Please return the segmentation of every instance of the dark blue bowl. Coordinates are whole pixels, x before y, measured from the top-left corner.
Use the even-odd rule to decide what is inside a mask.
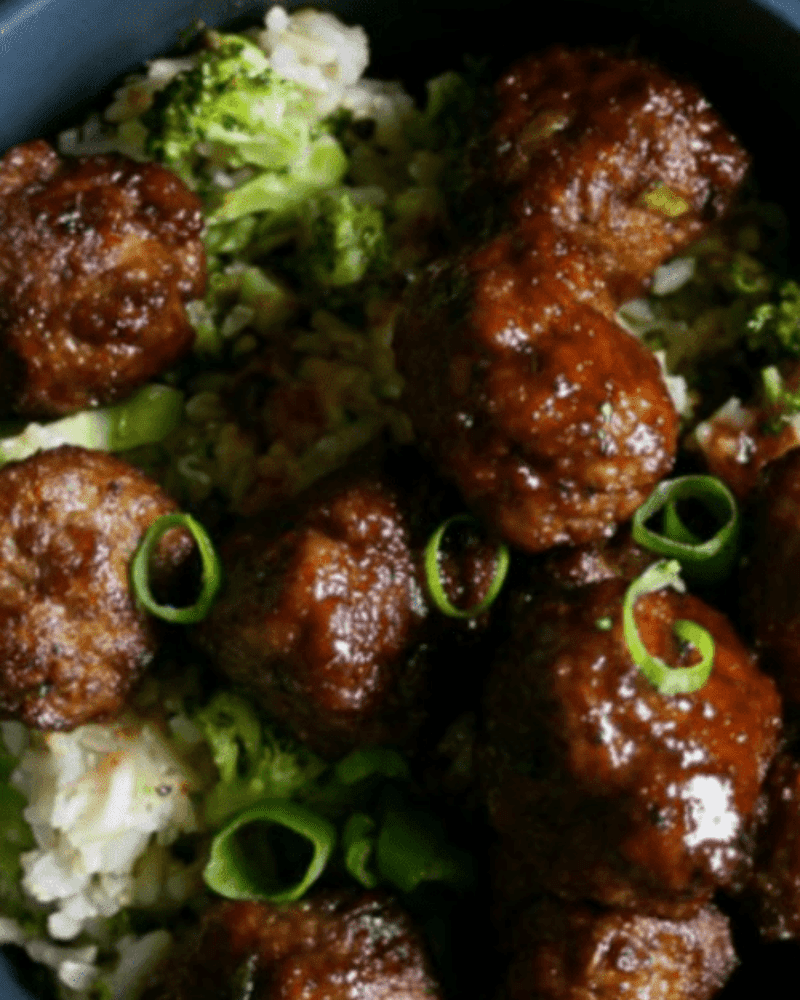
[[[361,22],[371,35],[375,57],[372,73],[419,82],[437,72],[460,66],[462,53],[495,56],[499,65],[523,51],[536,49],[552,41],[618,43],[635,38],[640,49],[695,77],[758,158],[763,187],[800,219],[800,187],[797,183],[794,151],[800,127],[800,0],[563,0],[545,7],[502,0],[317,0],[313,5],[333,9],[345,20]],[[116,79],[154,55],[169,50],[199,18],[209,25],[234,24],[261,16],[268,3],[259,0],[0,0],[0,152],[20,141],[52,133],[64,125],[80,121],[82,114]],[[31,1000],[33,994],[21,986],[16,973],[0,954],[0,1000]],[[299,7],[297,0],[287,0],[286,7]]]

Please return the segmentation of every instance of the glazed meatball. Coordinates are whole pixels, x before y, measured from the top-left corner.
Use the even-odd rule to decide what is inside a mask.
[[[698,238],[709,224],[727,211],[748,168],[748,156],[693,85],[673,79],[661,69],[641,59],[620,57],[591,49],[572,51],[557,46],[542,55],[525,58],[506,73],[496,88],[498,109],[491,137],[494,155],[490,161],[497,181],[515,191],[510,213],[523,234],[531,218],[543,213],[591,254],[619,300],[635,295],[654,268]]]
[[[73,161],[63,160],[42,140],[14,148],[0,161],[0,375],[6,407],[27,416],[55,416],[121,399],[189,352],[195,336],[183,304],[205,292],[205,257],[200,235],[203,224],[200,201],[177,177],[154,163],[141,164],[116,156],[100,156]]]
[[[513,934],[514,953],[501,1000],[587,1000],[619,1000],[624,997],[678,1000],[709,1000],[724,984],[737,965],[728,919],[713,906],[703,908],[693,917],[684,921],[665,920],[618,909],[607,911],[545,899],[526,912]]]
[[[421,547],[437,523],[426,518],[412,510],[406,493],[383,473],[358,470],[339,473],[312,493],[287,527],[279,521],[266,531],[262,522],[236,530],[221,548],[228,583],[196,638],[227,678],[251,691],[269,715],[284,722],[297,737],[324,755],[336,755],[356,745],[388,742],[407,746],[425,719],[434,681],[430,674],[442,627],[433,621],[421,569]],[[496,547],[475,541],[459,559],[445,555],[441,572],[451,599],[470,607],[486,594],[493,575]],[[431,526],[420,531],[421,521]]]
[[[421,940],[407,916],[391,901],[376,892],[355,896],[342,893],[324,895],[287,906],[243,902],[215,904],[204,913],[198,935],[176,956],[171,956],[159,976],[145,990],[142,1000],[215,1000],[222,997],[246,997],[250,1000],[301,1000],[429,1000],[442,997]]]
[[[786,701],[794,705],[800,704],[800,449],[795,449],[770,466],[765,488],[759,500],[755,534],[749,556],[742,569],[742,611],[752,624],[757,647],[761,653],[766,668],[773,672]]]
[[[710,633],[715,643],[713,670],[703,687],[690,694],[662,695],[632,661],[621,620],[625,581],[608,580],[535,605],[521,616],[492,667],[487,687],[485,736],[479,755],[490,820],[500,837],[494,874],[500,908],[513,905],[542,888],[574,900],[589,899],[607,905],[633,908],[654,916],[685,917],[697,911],[718,888],[738,887],[747,870],[761,786],[778,745],[781,731],[780,701],[772,680],[760,672],[723,615],[692,596],[666,589],[640,597],[634,608],[639,634],[650,653],[677,667],[697,662],[699,651],[677,639],[672,626],[678,619],[696,622]]]
[[[738,398],[734,397],[694,429],[688,444],[698,450],[708,471],[725,482],[740,501],[748,499],[757,492],[764,471],[769,466],[800,445],[800,432],[793,423],[784,419],[779,406],[753,403],[743,406]],[[800,369],[787,382],[789,391],[797,392],[800,387]]]
[[[595,295],[582,302],[571,281],[558,271],[555,259],[520,245],[509,235],[459,259],[434,265],[413,285],[398,321],[394,346],[417,436],[440,470],[457,484],[466,502],[513,544],[530,552],[607,537],[630,516],[671,467],[677,444],[678,418],[653,353],[592,305]]]
[[[553,587],[571,590],[612,579],[634,580],[654,562],[652,553],[642,548],[633,540],[630,529],[626,527],[617,532],[612,538],[575,547],[555,549],[545,557],[534,578],[540,589],[552,591]]]
[[[766,822],[758,834],[753,873],[746,888],[745,897],[762,935],[767,940],[800,940],[800,764],[786,752],[778,756],[767,780],[765,799]]]
[[[157,518],[176,509],[170,498],[142,473],[111,455],[66,445],[0,469],[0,718],[18,718],[31,727],[49,730],[68,730],[89,720],[110,717],[123,707],[125,699],[156,653],[158,637],[151,619],[137,606],[128,584],[129,563],[145,531]],[[166,582],[190,554],[192,543],[186,532],[173,531],[165,535],[153,561],[154,580]]]

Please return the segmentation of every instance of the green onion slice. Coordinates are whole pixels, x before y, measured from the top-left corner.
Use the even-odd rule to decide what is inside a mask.
[[[669,218],[676,218],[686,213],[691,207],[688,202],[662,182],[660,182],[642,196],[642,202],[646,207],[659,213]]]
[[[424,550],[424,566],[427,585],[431,597],[438,609],[444,614],[450,617],[464,619],[478,616],[490,607],[503,587],[510,563],[510,554],[508,546],[502,542],[498,546],[497,565],[493,579],[485,596],[480,602],[466,609],[456,607],[449,599],[444,588],[439,565],[439,551],[443,537],[451,525],[458,523],[478,524],[477,520],[469,514],[459,514],[451,517],[443,522],[430,538]]]
[[[322,873],[331,855],[336,839],[335,829],[331,823],[305,806],[286,800],[273,799],[264,801],[239,813],[212,840],[209,860],[203,872],[203,878],[210,889],[226,898],[236,900],[262,900],[277,903],[289,902],[301,898]]]
[[[680,565],[677,560],[662,560],[652,565],[629,585],[623,600],[623,625],[625,640],[632,658],[650,682],[661,694],[670,695],[690,693],[700,689],[707,681],[712,669],[715,650],[714,640],[709,632],[698,623],[688,620],[677,620],[673,626],[675,634],[680,640],[693,646],[701,653],[701,661],[689,667],[672,667],[659,658],[649,653],[640,637],[634,616],[634,607],[639,597],[669,586],[681,592],[686,590],[680,576]]]
[[[648,550],[678,560],[688,576],[699,581],[710,583],[723,579],[731,570],[735,558],[739,527],[739,517],[736,499],[727,486],[716,477],[704,475],[689,475],[661,482],[634,514],[632,525],[633,539]],[[688,499],[699,500],[720,526],[712,537],[702,542],[683,522],[677,510],[677,502]],[[663,533],[652,530],[646,522],[663,509]]]
[[[374,888],[378,882],[377,875],[370,869],[369,864],[374,855],[376,840],[375,836],[376,826],[375,819],[364,813],[354,813],[348,819],[342,832],[342,843],[346,870],[365,888]]]
[[[131,585],[136,599],[149,613],[170,623],[187,624],[199,622],[207,615],[219,590],[222,580],[221,562],[208,534],[199,522],[186,513],[175,513],[161,516],[150,525],[133,557],[130,568]],[[184,607],[158,604],[153,595],[149,583],[151,556],[161,538],[170,530],[177,527],[185,528],[191,533],[199,549],[202,564],[201,591],[194,604]]]
[[[468,889],[472,886],[474,875],[472,858],[468,853],[453,845],[439,819],[428,812],[416,808],[395,790],[387,790],[385,808],[375,848],[376,867],[381,879],[387,881],[404,893],[412,893],[422,882],[442,882],[459,891]]]
[[[362,747],[352,751],[336,763],[334,771],[336,780],[342,784],[350,786],[375,776],[386,778],[408,779],[410,775],[409,767],[405,759],[399,752],[388,747]]]

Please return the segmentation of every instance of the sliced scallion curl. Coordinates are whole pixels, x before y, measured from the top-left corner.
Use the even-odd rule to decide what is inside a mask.
[[[509,546],[502,542],[498,545],[497,564],[495,574],[484,598],[476,604],[468,608],[458,608],[449,599],[445,591],[439,565],[439,553],[442,540],[447,530],[453,525],[459,523],[477,524],[476,519],[468,514],[457,514],[445,520],[433,534],[424,549],[424,568],[429,593],[437,608],[444,614],[450,617],[464,619],[478,616],[490,607],[498,595],[505,581],[510,562]]]
[[[442,882],[459,891],[471,889],[474,876],[472,856],[451,843],[447,833],[437,817],[414,806],[395,790],[388,790],[385,797],[386,804],[375,847],[375,864],[382,881],[387,881],[403,892],[411,893],[423,882]]]
[[[689,475],[661,482],[634,514],[632,525],[633,540],[654,553],[679,560],[687,577],[706,583],[716,582],[728,575],[735,559],[739,528],[738,506],[735,497],[726,485],[716,477],[704,475]],[[697,500],[714,517],[720,526],[712,537],[704,541],[699,540],[685,525],[678,514],[677,503],[689,499]],[[663,534],[647,527],[647,521],[663,509]]]
[[[191,624],[201,621],[208,613],[220,588],[222,580],[221,562],[212,542],[202,525],[187,513],[175,513],[162,516],[150,525],[133,557],[130,568],[130,580],[135,599],[151,614],[167,622],[179,624]],[[149,583],[151,557],[160,539],[172,528],[184,528],[191,533],[197,545],[201,559],[201,591],[195,602],[191,605],[180,607],[159,604],[153,596]]]
[[[203,872],[203,879],[211,890],[228,899],[283,903],[300,899],[322,873],[331,855],[336,839],[335,829],[331,823],[305,806],[288,800],[273,800],[264,801],[239,813],[212,840],[209,860]]]
[[[376,838],[376,821],[365,813],[354,813],[348,819],[342,832],[342,845],[346,870],[365,888],[374,888],[378,882],[377,875],[370,869],[369,864],[374,857]]]
[[[684,524],[678,512],[676,502],[670,501],[664,506],[664,531],[666,536],[674,541],[681,542],[692,545],[698,545],[702,540]]]
[[[649,653],[640,637],[634,615],[635,604],[640,597],[669,586],[681,592],[685,589],[680,576],[680,565],[677,560],[662,560],[652,565],[629,585],[623,600],[623,625],[625,640],[632,659],[654,687],[663,695],[673,695],[691,693],[703,687],[711,673],[715,650],[714,640],[707,630],[694,621],[681,619],[674,622],[673,629],[678,639],[690,644],[699,651],[701,658],[699,662],[689,667],[672,667],[659,658]]]

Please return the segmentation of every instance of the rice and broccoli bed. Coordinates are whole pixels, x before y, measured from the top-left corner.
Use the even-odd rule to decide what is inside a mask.
[[[60,153],[70,157],[118,152],[137,160],[158,159],[204,201],[208,293],[187,307],[197,337],[191,357],[126,400],[49,421],[7,426],[0,442],[3,463],[66,443],[116,452],[154,477],[182,506],[212,527],[231,515],[257,515],[300,493],[382,436],[402,445],[414,438],[391,343],[406,275],[447,247],[457,224],[452,215],[469,121],[479,95],[475,82],[451,72],[431,81],[423,109],[399,85],[364,77],[370,56],[365,33],[325,13],[271,8],[263,25],[236,35],[203,30],[199,47],[184,55],[153,60],[144,75],[127,80],[103,114],[60,136]],[[231,878],[221,832],[245,808],[260,822],[259,803],[283,801],[296,807],[293,823],[329,822],[341,829],[336,865],[356,885],[386,885],[406,895],[433,879],[459,893],[472,884],[472,863],[419,798],[406,761],[393,750],[353,751],[332,764],[278,734],[244,697],[223,689],[207,699],[204,674],[189,652],[179,665],[167,661],[143,683],[130,707],[111,723],[90,722],[69,732],[36,732],[15,721],[1,723],[5,748],[0,755],[0,940],[52,969],[65,1000],[131,1000],[173,942],[173,930],[201,907],[208,885],[217,888]],[[618,320],[657,351],[676,409],[702,449],[714,409],[738,427],[760,419],[745,407],[749,371],[762,370],[772,435],[800,436],[800,398],[778,373],[779,362],[800,355],[800,297],[797,284],[784,278],[785,222],[775,207],[746,200],[724,226],[657,271],[649,294],[619,308]],[[472,719],[466,716],[448,736],[452,772],[467,779]]]

